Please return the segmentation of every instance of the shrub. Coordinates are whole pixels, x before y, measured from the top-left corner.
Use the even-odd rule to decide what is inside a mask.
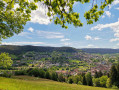
[[[45,73],[45,77],[46,79],[50,79],[50,77],[51,77],[49,72],[47,70]]]
[[[114,85],[112,85],[112,89],[118,89],[118,87]]]
[[[26,70],[18,70],[20,71],[15,71],[15,75],[27,75],[27,74]]]
[[[73,81],[72,77],[69,77],[68,79],[68,83],[72,84],[73,82]]]
[[[38,77],[40,74],[38,69],[37,68],[29,70],[28,75]]]
[[[12,73],[5,71],[3,72],[1,72],[0,76],[5,77],[6,77],[10,78],[12,75]]]
[[[82,85],[82,82],[80,81],[77,83],[80,85]]]
[[[52,72],[51,74],[51,78],[52,80],[57,81],[58,79],[58,74],[56,72]]]
[[[106,83],[106,87],[109,88],[111,87],[111,82],[110,78],[108,78]]]
[[[59,74],[58,77],[58,81],[63,82],[65,82],[65,78],[64,78],[63,74]]]
[[[101,87],[106,87],[106,83],[108,78],[107,76],[104,76],[100,77],[100,83]]]
[[[96,87],[100,87],[100,79],[98,78],[93,78],[93,85]]]

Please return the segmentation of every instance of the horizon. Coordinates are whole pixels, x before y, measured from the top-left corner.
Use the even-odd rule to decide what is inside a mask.
[[[60,48],[64,47],[69,48],[82,49],[119,49],[119,48],[79,48],[67,46],[58,46],[60,47],[56,46],[58,47],[54,46],[43,46],[31,45],[0,45],[1,46],[28,46],[41,47],[51,47]]]

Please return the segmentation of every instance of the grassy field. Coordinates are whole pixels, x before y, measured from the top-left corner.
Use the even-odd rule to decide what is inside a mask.
[[[0,77],[0,90],[116,90],[114,89],[108,89],[104,88],[92,87],[80,85],[72,84],[63,83],[50,80],[33,77],[27,76],[16,76],[14,77],[12,78],[14,79],[8,78],[6,78]]]

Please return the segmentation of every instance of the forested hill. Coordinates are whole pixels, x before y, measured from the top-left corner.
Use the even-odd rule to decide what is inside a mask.
[[[28,45],[24,46],[10,45],[1,45],[0,48],[0,54],[2,52],[6,52],[11,54],[15,54],[16,55],[25,53],[30,51],[39,52],[51,52],[55,51],[62,52],[72,52],[70,53],[75,52],[82,51],[88,53],[95,53],[104,54],[108,54],[119,53],[119,49],[114,49],[100,48],[88,48],[78,49],[70,47],[52,47],[38,46],[32,46]]]
[[[24,46],[10,45],[4,45],[0,46],[0,54],[2,52],[6,52],[11,54],[15,54],[16,55],[25,53],[30,51],[39,52],[51,52],[55,51],[62,52],[77,52],[78,50],[74,48],[70,47],[52,47],[38,46],[32,46],[28,45]]]
[[[85,48],[81,49],[81,50],[87,53],[95,53],[104,54],[108,54],[119,53],[119,49],[115,49],[105,48]]]

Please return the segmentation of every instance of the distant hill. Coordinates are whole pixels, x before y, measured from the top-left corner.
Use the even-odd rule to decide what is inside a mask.
[[[87,53],[93,53],[106,54],[110,54],[119,53],[119,49],[115,49],[105,48],[85,48],[81,49],[81,50]]]
[[[28,45],[24,46],[10,45],[3,45],[1,46],[0,47],[0,54],[2,52],[6,52],[11,54],[15,54],[16,55],[25,53],[30,51],[39,52],[51,52],[55,51],[62,52],[77,52],[77,49],[70,47],[52,47],[38,46],[32,46]]]
[[[115,49],[101,48],[88,48],[78,49],[70,47],[54,47],[40,46],[33,46],[27,45],[23,46],[11,45],[1,45],[0,48],[0,53],[3,52],[7,52],[8,53],[17,55],[25,53],[30,51],[39,52],[51,52],[55,51],[60,52],[70,52],[71,53],[81,51],[88,53],[95,53],[104,54],[108,54],[119,53],[119,49]]]

